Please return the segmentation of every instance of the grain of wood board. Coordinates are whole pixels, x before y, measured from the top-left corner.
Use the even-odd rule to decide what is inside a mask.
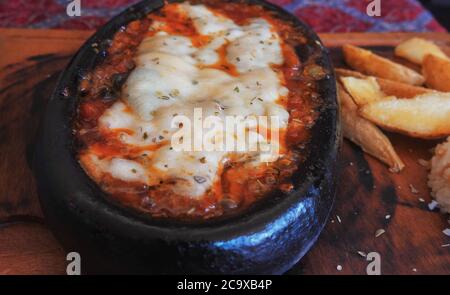
[[[429,210],[427,204],[432,201],[426,182],[427,170],[418,163],[418,159],[430,159],[430,150],[439,141],[427,141],[408,138],[397,134],[387,133],[407,166],[401,174],[393,174],[380,162],[365,154],[356,146],[346,141],[343,147],[338,189],[335,205],[329,221],[315,246],[289,273],[294,274],[364,274],[368,263],[362,254],[377,251],[381,256],[381,270],[383,274],[450,274],[450,247],[440,247],[450,241],[442,232],[448,225],[446,217],[438,212]],[[65,253],[46,226],[40,209],[30,166],[37,125],[59,74],[79,47],[93,32],[86,31],[0,29],[0,133],[0,226],[0,274],[60,274],[65,272]],[[392,58],[392,47],[401,41],[416,35],[433,40],[450,53],[450,35],[443,33],[346,33],[342,34],[320,34],[324,44],[328,46],[335,66],[344,66],[340,46],[347,43],[369,47],[382,55]],[[383,228],[386,232],[377,238],[374,233]],[[418,193],[411,192],[412,184]]]

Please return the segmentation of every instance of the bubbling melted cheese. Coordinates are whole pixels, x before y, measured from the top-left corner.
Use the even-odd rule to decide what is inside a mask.
[[[280,38],[273,30],[269,22],[261,18],[252,19],[248,24],[241,26],[234,23],[231,19],[213,12],[203,5],[191,5],[186,3],[176,5],[177,9],[191,18],[199,36],[208,41],[198,46],[190,36],[177,35],[163,30],[164,26],[161,22],[154,22],[151,29],[159,32],[145,38],[139,47],[135,59],[136,65],[123,88],[123,99],[110,107],[99,119],[99,126],[103,132],[116,134],[119,141],[128,146],[141,147],[147,160],[139,162],[131,159],[121,159],[116,157],[100,158],[94,155],[90,155],[92,161],[99,169],[115,178],[125,181],[136,181],[151,185],[169,181],[174,183],[172,188],[175,193],[191,197],[200,197],[210,190],[217,179],[221,166],[232,158],[252,157],[254,166],[263,164],[257,156],[259,152],[242,151],[233,153],[224,151],[175,151],[170,145],[170,137],[178,130],[171,125],[172,119],[175,115],[183,115],[193,120],[193,108],[202,108],[204,118],[211,115],[224,119],[228,116],[278,116],[281,130],[287,127],[289,115],[282,103],[288,93],[288,89],[282,85],[283,78],[281,73],[275,72],[271,66],[283,64]],[[217,64],[224,61],[229,67],[234,67],[234,72],[226,71]]]

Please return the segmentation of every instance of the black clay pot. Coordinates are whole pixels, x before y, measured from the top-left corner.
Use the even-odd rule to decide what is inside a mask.
[[[277,7],[262,1],[248,0],[244,2],[256,3],[274,11],[283,18],[292,22],[307,37],[307,43],[297,50],[302,61],[312,58],[329,73],[325,78],[317,82],[320,96],[323,101],[319,117],[312,131],[312,137],[306,149],[309,153],[301,168],[294,176],[295,189],[287,195],[276,194],[260,201],[238,216],[192,223],[157,219],[122,207],[106,196],[92,180],[86,175],[74,156],[71,122],[78,99],[78,83],[82,74],[92,69],[103,57],[91,48],[93,43],[99,44],[100,52],[120,27],[163,6],[163,1],[150,0],[141,2],[114,18],[84,44],[63,73],[56,89],[50,100],[43,119],[33,166],[37,180],[41,205],[49,225],[66,250],[80,252],[82,273],[118,273],[249,274],[282,274],[294,265],[313,245],[327,220],[334,198],[336,160],[341,142],[334,75],[327,52],[313,31],[293,16]]]

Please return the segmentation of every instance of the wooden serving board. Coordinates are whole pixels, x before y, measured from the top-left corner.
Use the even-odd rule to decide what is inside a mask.
[[[315,246],[288,274],[365,274],[368,263],[361,253],[378,252],[381,257],[381,274],[450,274],[450,247],[441,247],[450,241],[441,231],[449,226],[446,216],[436,211],[430,211],[427,206],[431,199],[426,183],[427,170],[417,163],[419,158],[428,160],[431,156],[430,150],[438,141],[417,140],[394,134],[388,134],[401,157],[407,166],[401,174],[393,174],[377,160],[363,153],[358,147],[345,140],[343,147],[338,191],[334,208],[330,220]],[[74,53],[92,32],[83,31],[0,29],[0,211],[0,274],[64,274],[66,266],[65,253],[46,226],[40,210],[34,183],[29,167],[37,125],[44,106],[54,87],[58,76]],[[408,34],[404,33],[369,34],[350,33],[346,34],[324,34],[320,37],[330,49],[335,65],[343,66],[340,46],[346,43],[371,47],[381,54],[392,57],[392,47],[415,34],[435,41],[448,51],[450,47],[450,35],[441,33]],[[375,232],[380,229],[386,230],[383,235],[375,238]],[[418,193],[411,193],[410,184],[417,189]],[[337,265],[343,266],[339,272]]]

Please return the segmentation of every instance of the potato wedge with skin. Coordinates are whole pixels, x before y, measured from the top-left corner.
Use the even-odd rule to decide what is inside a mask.
[[[377,82],[381,89],[387,96],[394,96],[404,98],[411,98],[423,94],[433,92],[433,90],[422,87],[417,86],[413,86],[409,84],[399,82],[380,78],[376,78]],[[334,70],[338,76],[343,77],[348,77],[363,78],[369,77],[358,72],[346,69],[338,68]]]
[[[389,96],[393,96],[403,98],[412,98],[422,94],[435,92],[433,90],[418,86],[414,86],[409,84],[399,82],[385,79],[377,78],[377,81],[381,89],[385,94]]]
[[[376,101],[383,100],[386,96],[381,90],[379,85],[374,77],[368,77],[363,79],[359,78],[349,77],[341,77],[340,79],[343,85],[346,90],[351,96],[355,102],[358,106],[362,106],[368,103]]]
[[[360,114],[365,118],[385,129],[405,134],[413,137],[422,138],[439,138],[445,136],[450,135],[450,93],[431,93],[418,96],[414,98],[407,99],[385,100],[368,104],[360,108]]]
[[[442,58],[447,59],[446,55],[436,44],[431,41],[426,40],[421,38],[414,37],[405,41],[401,43],[395,47],[395,55],[406,59],[414,63],[421,65],[425,56],[428,54],[431,54]]]
[[[426,80],[426,84],[431,88],[441,91],[450,92],[450,60],[441,58],[433,55],[427,55],[424,59],[422,70],[424,76]]]
[[[352,70],[344,68],[335,68],[335,72],[338,76],[343,77],[352,77],[359,78],[363,79],[368,77],[370,77],[357,71]]]
[[[344,57],[347,64],[352,68],[365,74],[401,82],[413,85],[421,85],[425,82],[423,76],[411,69],[407,67],[375,54],[370,51],[348,44],[343,46]]]
[[[397,154],[388,138],[383,134],[381,130],[369,121],[359,116],[357,109],[358,108],[348,93],[344,89],[338,82],[338,95],[341,107],[343,133],[344,137],[361,147],[363,151],[373,156],[388,165],[392,172],[400,172],[405,166],[403,162]]]

